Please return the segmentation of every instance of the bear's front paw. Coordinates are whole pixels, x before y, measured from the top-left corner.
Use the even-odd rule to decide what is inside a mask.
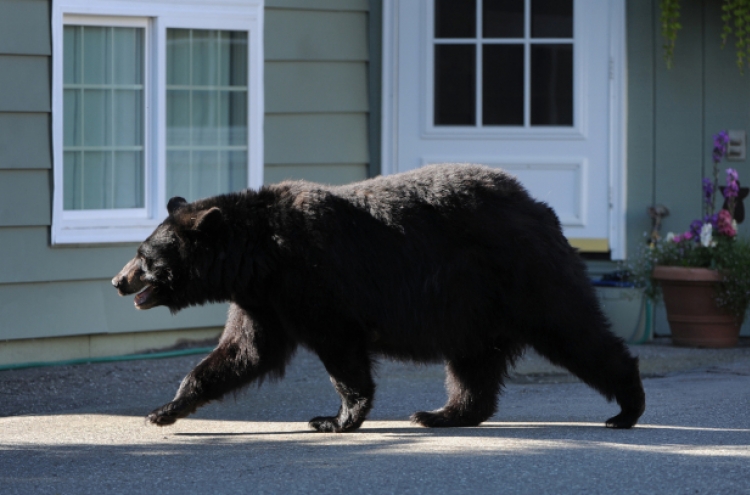
[[[182,399],[182,400],[173,401],[151,412],[147,417],[148,421],[152,424],[159,426],[166,426],[174,424],[178,419],[183,418],[194,412],[197,408],[197,405],[193,402]]]
[[[309,426],[314,430],[321,432],[326,432],[341,433],[356,430],[364,420],[355,421],[347,420],[342,421],[340,417],[331,417],[319,416],[321,417],[316,417],[309,421]]]
[[[476,426],[482,422],[470,418],[462,416],[455,412],[443,409],[432,411],[433,412],[421,411],[414,413],[411,417],[411,422],[427,427],[457,427]]]

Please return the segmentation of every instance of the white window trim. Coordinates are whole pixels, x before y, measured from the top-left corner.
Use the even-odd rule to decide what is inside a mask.
[[[52,41],[52,134],[53,156],[53,202],[51,240],[53,245],[139,242],[146,238],[166,215],[166,75],[166,28],[238,30],[248,32],[248,188],[259,188],[263,182],[263,0],[96,0],[62,0],[54,2],[51,21]],[[63,210],[63,28],[64,24],[78,24],[145,27],[144,122],[145,208],[104,210]]]

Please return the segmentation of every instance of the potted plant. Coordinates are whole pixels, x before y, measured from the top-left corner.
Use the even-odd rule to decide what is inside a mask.
[[[703,218],[694,220],[687,231],[677,235],[670,233],[663,240],[654,238],[635,263],[631,265],[631,271],[646,285],[646,294],[654,300],[663,294],[673,341],[676,345],[703,347],[731,347],[737,343],[741,325],[750,304],[750,243],[737,237],[737,224],[744,219],[744,209],[741,202],[742,197],[747,195],[748,189],[740,187],[737,171],[727,168],[726,186],[718,187],[718,166],[726,154],[729,139],[725,130],[714,136],[713,166],[713,179],[703,178],[704,210]],[[714,208],[717,190],[726,198],[721,209],[716,214]]]

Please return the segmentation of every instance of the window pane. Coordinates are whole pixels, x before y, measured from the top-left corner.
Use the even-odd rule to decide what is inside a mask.
[[[531,48],[531,125],[573,126],[573,47],[569,44],[533,44]]]
[[[144,51],[144,28],[136,28],[68,25],[64,27],[63,66],[64,79],[63,88],[63,208],[67,210],[129,208],[142,208],[144,204]]]
[[[573,0],[532,0],[531,15],[531,23],[532,37],[537,38],[573,38]]]
[[[82,45],[83,83],[88,84],[106,84],[110,82],[112,71],[112,61],[111,54],[112,50],[111,35],[112,28],[87,26],[82,28]]]
[[[524,46],[519,44],[483,45],[483,125],[523,125],[524,121]]]
[[[190,101],[191,91],[185,90],[172,89],[167,91],[167,146],[188,146],[190,143],[190,137],[191,127],[190,123],[191,107]]]
[[[483,27],[483,36],[486,38],[524,38],[524,0],[483,0],[483,7],[482,19]]]
[[[476,91],[475,56],[476,50],[475,45],[449,45],[437,44],[435,48],[435,64],[434,125],[475,125],[476,121],[475,112]]]
[[[73,84],[81,82],[81,64],[82,60],[81,53],[81,39],[82,27],[78,26],[64,26],[63,43],[64,73],[63,78],[64,84]]]
[[[190,43],[191,31],[186,29],[170,29],[168,32],[167,57],[167,85],[190,85]]]
[[[472,38],[476,37],[476,0],[435,0],[435,38]]]
[[[141,193],[144,189],[144,184],[142,156],[140,152],[126,151],[122,151],[113,153],[114,163],[113,172],[115,176],[114,181],[117,186],[113,191],[112,201],[115,208],[136,208],[143,204],[144,200]]]
[[[242,189],[247,186],[248,146],[248,108],[248,59],[247,33],[231,31],[167,29],[167,191],[169,196],[179,195],[191,200]],[[237,162],[245,169],[242,174],[236,172]],[[235,156],[241,156],[243,160],[229,160]]]
[[[113,31],[113,48],[112,52],[113,64],[113,82],[116,84],[140,84],[143,79],[142,72],[143,68],[142,57],[143,49],[142,44],[141,29],[135,28],[119,28]]]
[[[143,110],[142,91],[138,90],[115,90],[112,92],[113,102],[113,112],[116,117],[113,121],[113,133],[112,137],[115,146],[139,146],[143,144],[143,130],[142,126],[143,118]]]

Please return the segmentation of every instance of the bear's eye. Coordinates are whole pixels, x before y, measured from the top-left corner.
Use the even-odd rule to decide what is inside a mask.
[[[141,270],[145,272],[147,272],[151,269],[152,261],[142,255],[139,255],[140,265]]]

